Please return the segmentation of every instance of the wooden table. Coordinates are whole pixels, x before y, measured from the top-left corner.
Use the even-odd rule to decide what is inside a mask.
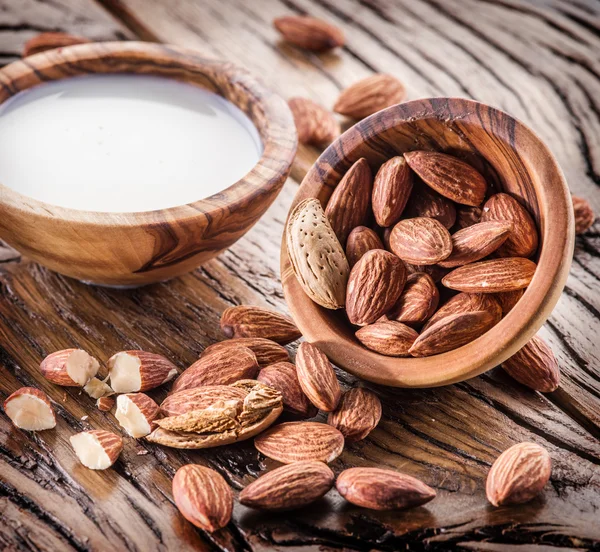
[[[175,359],[181,370],[195,360],[204,347],[222,338],[217,325],[221,311],[230,305],[255,304],[286,310],[279,280],[279,244],[286,213],[299,181],[318,152],[303,147],[284,191],[260,223],[230,250],[193,273],[170,282],[130,291],[95,288],[54,274],[7,248],[0,250],[0,394],[2,399],[23,384],[43,388],[57,404],[58,429],[33,435],[16,429],[0,414],[0,548],[11,550],[400,550],[555,550],[600,548],[600,224],[578,239],[571,274],[562,298],[542,332],[559,358],[563,376],[561,388],[548,396],[531,392],[495,370],[477,379],[440,389],[413,391],[374,387],[384,403],[384,418],[367,440],[349,446],[332,467],[338,472],[349,465],[382,465],[415,475],[437,489],[438,497],[425,507],[398,513],[376,513],[349,506],[333,491],[314,507],[279,515],[259,514],[236,504],[232,523],[214,536],[196,529],[178,514],[171,497],[171,479],[178,466],[192,462],[208,465],[222,473],[237,493],[268,465],[250,443],[198,452],[180,452],[129,439],[114,469],[96,473],[78,464],[67,439],[72,433],[92,427],[120,431],[113,417],[97,411],[89,398],[74,388],[60,389],[41,378],[37,366],[46,353],[72,346],[85,348],[103,360],[116,351],[131,348],[154,350]],[[589,0],[253,0],[1,0],[0,61],[16,60],[24,42],[42,30],[64,30],[97,39],[157,40],[188,46],[247,67],[286,98],[301,94],[331,106],[340,89],[375,71],[394,73],[406,84],[410,98],[441,95],[471,97],[503,108],[531,125],[554,151],[574,192],[588,198],[600,213],[600,3]],[[523,507],[494,509],[485,502],[484,483],[489,466],[502,450],[523,439],[538,442],[549,449],[554,463],[552,480],[541,497]],[[280,42],[270,23],[275,15],[306,12],[343,26],[349,42],[343,50],[321,55],[308,54]],[[338,370],[343,385],[355,385],[354,378]]]

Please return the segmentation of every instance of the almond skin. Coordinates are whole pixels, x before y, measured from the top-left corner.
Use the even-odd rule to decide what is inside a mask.
[[[335,188],[327,204],[325,214],[341,244],[345,246],[349,234],[356,227],[365,224],[370,208],[373,180],[371,170],[366,159],[361,158],[351,166]]]
[[[495,296],[488,294],[481,294],[459,293],[450,299],[434,314],[423,328],[424,331],[443,318],[453,314],[483,311],[490,312],[493,316],[496,323],[500,321],[503,313],[500,305]]]
[[[288,100],[288,105],[293,115],[298,135],[298,141],[302,144],[309,144],[317,146],[324,146],[328,145],[340,135],[340,125],[332,113],[319,104],[307,98],[296,97]]]
[[[473,206],[479,206],[484,200],[487,189],[487,184],[484,178],[478,171],[468,164],[452,156],[436,152],[420,151],[413,151],[404,154],[405,159],[413,171],[428,185],[443,196],[457,203]]]
[[[481,220],[483,222],[498,220],[511,222],[513,226],[512,231],[505,243],[496,251],[496,255],[502,257],[530,257],[538,248],[538,232],[535,222],[527,210],[513,197],[504,193],[499,193],[490,197],[484,205]]]
[[[219,401],[231,401],[238,400],[243,401],[247,394],[243,389],[227,385],[208,385],[196,388],[187,389],[170,394],[160,405],[161,413],[165,416],[176,416],[196,410],[202,410],[209,407]]]
[[[439,291],[432,278],[428,274],[421,272],[417,272],[409,275],[402,293],[399,299],[391,311],[387,315],[390,320],[394,320],[406,324],[419,324],[424,322],[432,316],[437,308],[439,301]]]
[[[195,526],[207,531],[213,532],[226,526],[230,522],[233,506],[233,495],[230,488],[224,478],[217,472],[204,466],[189,464],[178,469],[173,479],[172,488],[174,501],[183,517]]]
[[[551,472],[551,460],[548,451],[537,444],[524,442],[514,445],[505,451],[497,458],[489,472],[486,484],[486,494],[489,502],[494,506],[513,505],[525,503],[531,500],[540,493],[550,478]]]
[[[375,249],[384,249],[383,245],[379,237],[375,231],[365,226],[358,226],[352,230],[348,237],[346,245],[346,254],[350,267],[353,267],[362,257],[366,252]]]
[[[453,268],[481,260],[489,255],[497,249],[510,237],[512,228],[512,223],[505,221],[491,221],[478,223],[458,231],[452,235],[452,252],[449,257],[439,262],[439,265],[445,268]]]
[[[326,412],[334,410],[338,405],[341,395],[341,390],[336,376],[332,366],[325,354],[320,351],[316,346],[307,342],[302,342],[297,350],[296,361],[296,368],[299,384],[305,394],[313,405]]]
[[[345,470],[337,477],[336,486],[339,493],[348,501],[358,506],[375,510],[390,510],[420,506],[432,500],[436,495],[435,490],[413,477],[390,470],[377,468],[358,467]]]
[[[403,357],[409,356],[409,350],[419,335],[414,329],[401,322],[383,320],[378,322],[365,326],[358,330],[355,335],[362,344],[369,349],[386,356]]]
[[[554,391],[557,389],[560,383],[560,372],[557,360],[548,344],[540,336],[534,336],[524,347],[507,360],[502,363],[502,367],[509,375],[520,383],[534,390],[546,393]]]
[[[287,464],[302,461],[319,461],[327,463],[331,462],[337,458],[343,450],[344,444],[344,438],[340,431],[326,424],[315,422],[287,422],[271,428],[255,438],[255,446],[262,454],[274,460]]]
[[[394,226],[390,238],[390,247],[392,252],[405,261],[417,265],[430,265],[438,263],[448,257],[452,251],[452,241],[449,232],[440,222],[432,218],[421,217],[402,220]]]
[[[400,259],[391,253],[381,250],[373,250],[366,253],[352,269],[349,277],[346,295],[346,311],[348,318],[352,324],[362,326],[373,323],[392,308],[400,296],[406,280],[406,268]]]
[[[413,188],[413,182],[412,173],[405,160],[402,156],[396,156],[382,165],[376,175],[373,186],[372,199],[372,207],[375,219],[378,225],[382,227],[390,227],[398,222],[405,208]]]
[[[229,338],[241,338],[246,337],[270,339],[280,344],[287,344],[297,339],[302,335],[292,320],[283,314],[265,308],[254,306],[237,306],[225,310],[222,314],[220,323],[222,332]]]
[[[370,432],[376,427],[380,420],[382,413],[382,408],[379,398],[372,392],[363,388],[355,388],[345,392],[337,409],[333,412],[329,414],[327,423],[336,428],[341,432],[347,442],[352,442],[361,440],[367,437]]]
[[[422,217],[433,218],[437,220],[449,230],[455,223],[457,216],[457,211],[453,202],[433,190],[425,184],[415,185],[412,194],[404,213],[405,218],[415,218]]]
[[[332,49],[345,44],[345,39],[343,31],[337,27],[327,22],[317,18],[306,16],[285,16],[274,19],[273,24],[287,42],[304,49],[318,52]]]
[[[385,108],[403,102],[406,96],[405,86],[396,78],[387,74],[374,74],[356,82],[342,91],[334,105],[334,111],[351,118],[361,119]]]
[[[22,56],[25,57],[53,49],[70,46],[78,44],[88,43],[91,41],[86,38],[61,32],[44,32],[28,40],[24,46]]]
[[[330,468],[322,462],[314,461],[304,461],[282,466],[261,476],[242,491],[239,496],[240,503],[246,506],[265,510],[280,511],[303,507],[317,500],[326,494],[333,485],[335,477]]]
[[[479,207],[460,205],[456,210],[456,222],[455,222],[457,230],[463,229],[478,223],[481,221],[482,209]]]
[[[595,215],[590,204],[586,199],[573,195],[572,200],[574,212],[575,224],[575,231],[577,235],[583,234],[592,226],[595,220]]]
[[[456,268],[442,279],[442,284],[449,288],[469,293],[492,293],[513,291],[527,287],[533,278],[536,268],[536,264],[528,259],[517,257],[508,257],[503,259],[481,261]]]
[[[515,291],[500,293],[495,294],[494,296],[498,301],[500,303],[503,315],[508,314],[521,298],[525,294],[525,289],[515,290]]]
[[[475,311],[477,312],[459,313],[450,315],[429,326],[426,330],[421,333],[409,351],[412,356],[423,357],[438,354],[455,349],[473,341],[482,335],[495,325],[496,319],[492,313],[484,311]]]
[[[206,348],[202,353],[201,358],[225,349],[232,349],[241,346],[248,348],[255,354],[258,363],[261,368],[279,362],[289,361],[289,352],[282,346],[269,339],[261,338],[235,338],[213,344]]]

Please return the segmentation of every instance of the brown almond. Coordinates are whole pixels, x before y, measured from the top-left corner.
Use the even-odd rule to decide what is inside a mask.
[[[111,432],[100,430],[93,430],[77,433],[69,438],[71,444],[77,457],[83,465],[90,469],[101,470],[111,467],[117,460],[123,448],[123,441],[121,437]]]
[[[514,445],[505,451],[497,458],[489,472],[486,483],[486,494],[489,501],[493,506],[513,505],[525,503],[531,500],[540,493],[550,478],[551,472],[551,461],[550,456],[546,449],[537,444],[524,442]]]
[[[298,281],[303,290],[311,299],[322,307],[335,310],[344,307],[347,281],[350,269],[343,249],[321,206],[319,200],[311,198],[301,202],[292,209],[286,225],[286,242],[290,263]]]
[[[281,344],[287,344],[297,339],[302,335],[292,320],[287,316],[269,309],[255,306],[239,306],[226,309],[222,314],[220,324],[222,332],[229,338],[241,338],[246,337],[270,339]]]
[[[417,265],[429,265],[438,263],[448,257],[452,251],[452,241],[449,232],[440,222],[432,218],[421,217],[402,220],[394,226],[390,238],[390,247],[392,252],[406,262]]]
[[[96,402],[96,406],[100,411],[107,412],[111,411],[115,404],[115,399],[111,396],[105,396],[98,398]]]
[[[480,207],[461,205],[459,205],[456,210],[456,223],[457,231],[471,226],[480,222],[481,220],[482,210]]]
[[[312,403],[316,407],[326,412],[334,410],[338,405],[341,395],[341,390],[336,375],[330,362],[324,353],[323,353],[314,345],[305,341],[301,343],[297,351],[296,360],[296,370],[299,383],[304,393]]]
[[[487,184],[483,176],[470,165],[453,156],[435,152],[423,151],[414,151],[403,154],[412,170],[428,185],[440,194],[456,203],[474,206],[479,206],[484,200],[487,189]]]
[[[302,461],[319,461],[327,463],[331,462],[337,458],[343,450],[344,444],[344,438],[340,431],[326,424],[315,422],[288,422],[275,426],[255,438],[255,446],[262,454],[274,460],[287,464]]]
[[[367,437],[372,430],[377,426],[381,418],[382,412],[381,402],[377,396],[372,392],[363,388],[353,388],[346,392],[343,396],[337,409],[329,414],[327,423],[336,428],[341,432],[347,442],[359,441]]]
[[[318,52],[332,49],[345,44],[345,39],[343,31],[339,28],[325,21],[314,17],[304,16],[285,16],[274,19],[273,24],[287,42],[304,49]]]
[[[397,301],[403,289],[406,279],[406,268],[400,259],[391,253],[381,250],[373,250],[366,253],[352,269],[349,277],[346,298],[346,311],[348,318],[352,324],[363,326],[375,322],[384,314],[390,310]]]
[[[177,367],[163,355],[139,350],[128,350],[114,354],[107,362],[110,378],[110,386],[115,393],[126,393],[150,390],[172,380],[178,373]]]
[[[435,490],[416,478],[401,473],[386,469],[365,467],[357,467],[344,470],[337,478],[336,487],[339,493],[348,501],[358,506],[375,510],[391,510],[414,507],[425,504],[435,498],[436,494]]]
[[[409,351],[412,356],[423,357],[438,354],[455,349],[473,341],[482,335],[495,325],[496,319],[492,313],[484,311],[475,311],[477,312],[459,313],[450,315],[429,326],[426,330],[421,333]]]
[[[173,498],[177,507],[184,518],[194,525],[206,531],[213,532],[226,526],[230,521],[233,508],[233,494],[225,479],[217,472],[204,466],[189,464],[178,469],[173,479],[172,486]]]
[[[424,331],[443,318],[452,314],[482,311],[490,312],[493,316],[496,323],[500,321],[503,313],[500,304],[496,299],[496,295],[484,294],[459,293],[451,298],[441,307],[434,314],[423,328]]]
[[[298,141],[302,144],[309,144],[317,146],[324,146],[328,145],[340,135],[340,126],[334,115],[319,104],[307,98],[295,97],[287,101],[293,116],[298,136]]]
[[[595,214],[590,204],[586,199],[573,195],[572,200],[574,212],[575,224],[575,231],[577,235],[583,234],[592,226],[595,220]]]
[[[422,217],[433,218],[439,221],[448,231],[455,223],[457,215],[457,211],[453,202],[436,192],[428,186],[421,183],[420,185],[415,185],[413,192],[404,212],[405,218],[417,218]]]
[[[44,32],[35,36],[27,41],[24,46],[22,56],[25,57],[53,49],[65,47],[80,44],[88,43],[91,41],[86,38],[62,32]]]
[[[219,401],[232,401],[236,400],[243,401],[247,395],[246,391],[240,388],[229,385],[208,385],[200,387],[188,389],[172,393],[161,403],[160,408],[162,414],[166,416],[176,416],[197,410],[202,410],[207,408]]]
[[[387,74],[375,74],[358,81],[343,90],[336,101],[333,110],[338,113],[356,119],[361,119],[383,109],[402,102],[406,96],[405,86],[396,78]]]
[[[446,268],[453,268],[481,260],[486,257],[500,247],[510,236],[512,228],[512,223],[505,221],[490,221],[488,222],[481,222],[458,231],[452,235],[452,252],[449,257],[439,262],[439,265]]]
[[[525,288],[517,290],[508,292],[500,293],[495,294],[494,296],[498,301],[501,307],[503,315],[507,315],[518,302],[525,293]]]
[[[64,349],[50,354],[44,358],[40,365],[40,370],[43,376],[49,381],[57,385],[75,387],[83,387],[97,374],[100,367],[99,362],[87,352],[80,349]]]
[[[496,252],[496,256],[505,257],[530,257],[538,248],[538,233],[536,225],[532,217],[524,206],[511,196],[505,193],[498,193],[490,197],[483,206],[481,221],[486,222],[496,220],[512,222],[513,228],[507,240]]]
[[[440,282],[444,276],[451,271],[438,265],[415,265],[410,263],[404,262],[405,266],[407,270],[407,274],[409,275],[417,273],[425,273],[431,277],[431,278],[436,284]]]
[[[327,204],[325,214],[341,244],[344,246],[351,231],[357,226],[364,225],[367,220],[370,207],[373,181],[371,170],[366,159],[362,157],[350,167],[335,188]]]
[[[304,461],[282,466],[261,476],[242,491],[239,496],[240,503],[246,506],[265,510],[276,511],[288,510],[305,506],[317,500],[326,494],[334,484],[335,475],[326,464],[316,461]]]
[[[352,230],[348,237],[346,245],[346,255],[350,267],[353,267],[362,257],[366,252],[375,249],[384,249],[383,245],[379,237],[375,231],[365,226],[358,226]]]
[[[261,370],[257,378],[257,380],[275,389],[282,394],[284,410],[303,418],[310,418],[316,416],[317,410],[304,393],[298,379],[296,368],[291,362],[280,362],[269,366]]]
[[[511,357],[502,363],[502,367],[509,375],[520,383],[534,390],[546,393],[554,391],[557,389],[560,383],[560,370],[556,359],[549,345],[540,336],[534,336],[527,344]]]
[[[3,404],[3,408],[6,415],[16,427],[29,431],[40,431],[48,429],[53,429],[56,425],[56,419],[53,407],[47,394],[40,390],[32,387],[21,387],[7,397]]]
[[[405,160],[402,156],[396,156],[384,163],[380,168],[376,175],[373,186],[372,199],[372,207],[375,219],[378,225],[382,227],[390,227],[399,221],[409,199],[413,186],[412,173]]]
[[[393,308],[388,314],[388,318],[406,324],[419,324],[424,322],[432,316],[437,308],[439,301],[439,291],[432,278],[427,274],[423,272],[416,272],[408,276],[405,286],[399,299]]]
[[[212,344],[203,351],[201,357],[205,357],[218,351],[235,348],[241,346],[249,348],[255,354],[258,363],[261,368],[279,362],[289,361],[289,352],[282,346],[269,339],[248,337],[249,338],[236,338]]]
[[[537,265],[532,261],[519,257],[507,257],[502,259],[481,261],[456,268],[442,279],[442,284],[449,288],[469,293],[492,293],[513,291],[527,287],[533,278]]]
[[[403,323],[395,321],[383,320],[362,327],[355,334],[358,340],[367,348],[386,356],[402,357],[409,356],[409,350],[418,336],[418,333],[412,328]]]

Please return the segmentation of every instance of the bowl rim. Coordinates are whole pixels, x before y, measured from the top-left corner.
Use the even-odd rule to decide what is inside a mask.
[[[30,197],[0,183],[0,202],[14,210],[40,217],[59,219],[64,222],[102,227],[119,228],[162,225],[195,218],[201,214],[210,219],[211,215],[219,216],[224,207],[234,208],[252,201],[280,186],[282,176],[289,173],[297,148],[297,137],[294,121],[286,102],[247,71],[231,63],[205,57],[193,50],[176,46],[138,41],[96,42],[75,45],[42,52],[11,63],[0,69],[0,105],[16,94],[46,81],[95,74],[135,73],[130,68],[147,62],[149,68],[142,73],[180,80],[182,70],[196,72],[200,77],[205,72],[224,75],[230,85],[243,93],[245,101],[237,102],[224,98],[247,115],[260,136],[263,149],[260,158],[248,173],[221,191],[193,202],[157,210],[132,212],[115,212],[80,210],[51,204]],[[110,70],[73,73],[74,62],[84,65],[102,60]],[[62,76],[56,78],[46,72],[50,69],[59,70]],[[224,97],[216,81],[214,92]],[[185,81],[192,85],[204,88],[200,83]]]
[[[536,147],[536,159],[544,161],[555,176],[551,183],[542,182],[536,191],[543,228],[541,234],[543,245],[539,251],[538,268],[530,285],[517,305],[495,326],[476,340],[457,349],[429,357],[417,358],[400,358],[384,356],[365,348],[355,339],[338,330],[339,324],[326,322],[322,314],[326,310],[315,304],[302,290],[292,270],[287,251],[285,232],[282,239],[280,263],[282,285],[285,298],[293,318],[306,339],[320,347],[332,362],[352,374],[372,382],[397,387],[435,387],[459,382],[481,374],[503,362],[525,345],[544,323],[559,299],[568,276],[574,247],[574,219],[569,189],[563,174],[552,153],[535,132],[522,122],[501,110],[477,101],[463,98],[439,97],[419,99],[389,107],[360,121],[335,140],[320,156],[305,176],[290,208],[290,213],[301,200],[318,195],[325,175],[336,170],[339,178],[350,165],[349,159],[361,143],[400,124],[420,119],[465,116],[477,116],[479,109],[486,109],[495,121],[505,117],[512,124],[512,136],[519,132]],[[550,212],[558,214],[549,225]],[[379,128],[373,133],[372,126],[376,122]],[[339,173],[340,163],[348,165]]]

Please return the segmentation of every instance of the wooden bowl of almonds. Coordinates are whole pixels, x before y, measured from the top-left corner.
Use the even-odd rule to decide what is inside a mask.
[[[528,127],[502,111],[471,100],[456,98],[436,98],[411,101],[380,111],[356,124],[329,146],[306,175],[291,208],[282,245],[281,265],[284,293],[294,319],[307,340],[317,345],[335,364],[366,380],[396,387],[425,387],[445,385],[471,378],[502,363],[527,344],[553,310],[566,281],[573,253],[574,235],[573,208],[565,178],[548,148]]]

